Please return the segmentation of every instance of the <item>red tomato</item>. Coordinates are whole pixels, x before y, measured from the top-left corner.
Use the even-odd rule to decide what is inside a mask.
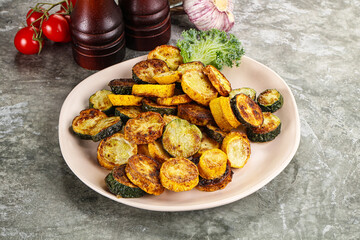
[[[26,21],[28,26],[30,26],[32,22],[33,24],[33,26],[37,28],[41,27],[40,26],[40,22],[41,22],[40,20],[38,21],[35,20],[39,19],[43,14],[43,13],[35,11],[32,9],[30,9],[27,14],[26,17]],[[35,21],[36,21],[37,22],[33,22]]]
[[[63,16],[66,17],[64,18],[68,21],[69,27],[71,23],[71,19],[70,15],[66,13],[66,10],[62,9],[58,11],[55,13]]]
[[[42,25],[42,29],[43,33],[48,39],[53,41],[56,42],[69,42],[71,41],[70,28],[68,23],[65,17],[61,15],[57,14],[53,14],[49,16],[49,18],[44,21]]]
[[[40,42],[33,39],[35,32],[33,28],[34,27],[29,26],[21,29],[16,33],[14,40],[14,44],[17,50],[22,53],[25,54],[31,55],[32,54],[36,54],[39,52],[40,46]],[[43,42],[41,39],[41,43]]]
[[[76,0],[67,0],[67,2],[64,2],[60,5],[62,5],[61,9],[65,9],[69,11],[70,13],[75,6],[76,2]]]

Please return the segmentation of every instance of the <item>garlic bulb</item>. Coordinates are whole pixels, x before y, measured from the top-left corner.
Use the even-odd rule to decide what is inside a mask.
[[[187,14],[191,22],[193,22],[198,29],[203,31],[212,29],[213,28],[221,30],[227,32],[232,28],[235,22],[234,16],[232,12],[233,10],[233,0],[184,0],[183,3],[184,10]]]

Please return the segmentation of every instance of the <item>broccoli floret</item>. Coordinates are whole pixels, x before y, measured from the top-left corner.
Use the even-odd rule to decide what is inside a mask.
[[[189,62],[196,61],[200,61],[206,65],[212,65],[220,70],[225,66],[233,67],[234,63],[238,67],[241,58],[244,54],[244,50],[241,43],[233,34],[229,34],[223,31],[217,29],[213,29],[206,31],[198,31],[194,29],[190,29],[182,32],[183,40],[178,40],[177,45],[180,48],[184,63]]]

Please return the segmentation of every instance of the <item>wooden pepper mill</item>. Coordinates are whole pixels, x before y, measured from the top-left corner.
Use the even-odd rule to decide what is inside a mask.
[[[75,7],[71,15],[71,30],[73,41],[73,55],[76,62],[83,68],[94,70],[98,70],[120,62],[125,57],[125,48],[124,25],[122,12],[119,6],[112,0],[77,0]]]
[[[158,45],[166,44],[170,40],[171,30],[170,8],[168,0],[119,0],[119,5],[121,8],[124,15],[126,46],[129,48],[136,50],[145,51],[154,49]]]

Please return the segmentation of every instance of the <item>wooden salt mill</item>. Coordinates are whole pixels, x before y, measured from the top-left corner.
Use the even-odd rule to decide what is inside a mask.
[[[121,8],[124,15],[126,46],[129,48],[136,50],[145,51],[154,49],[158,45],[166,44],[170,40],[171,30],[170,8],[168,0],[119,0],[119,5]]]
[[[124,25],[122,12],[118,5],[112,0],[77,0],[75,7],[71,15],[71,30],[73,42],[73,55],[76,62],[83,68],[94,70],[98,70],[120,62],[125,57],[125,48]]]

